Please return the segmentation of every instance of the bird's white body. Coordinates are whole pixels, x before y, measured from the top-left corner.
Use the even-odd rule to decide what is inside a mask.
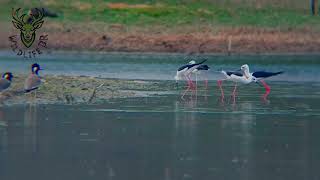
[[[200,73],[204,71],[202,70],[195,69],[191,72],[194,74],[198,74],[196,75],[202,74]]]
[[[236,101],[236,94],[237,86],[239,83],[242,84],[248,84],[252,82],[253,82],[253,76],[248,74],[243,71],[241,73],[236,71],[237,72],[231,72],[221,71],[221,72],[225,77],[226,78],[222,80],[218,80],[218,85],[221,91],[221,98],[223,103],[224,101],[224,93],[222,87],[222,81],[227,80],[227,81],[231,81],[235,83],[234,88],[232,95],[233,99],[233,103],[237,102]]]
[[[253,77],[252,74],[251,72],[250,74],[249,66],[246,64],[245,64],[240,67],[242,68],[240,68],[243,73],[244,76],[248,77],[248,79],[251,79],[251,83],[254,79],[255,80],[257,79]]]
[[[187,77],[191,74],[193,70],[194,70],[199,66],[195,66],[191,68],[189,68],[187,67],[181,70],[176,72],[176,76],[173,78],[177,81],[182,80],[187,80]],[[192,61],[189,62],[190,65],[197,63],[196,62],[192,60]]]
[[[228,80],[236,83],[247,84],[251,83],[253,80],[252,76],[245,76],[247,75],[238,76],[234,74],[228,75],[226,71],[221,71],[221,72],[225,77],[226,79],[224,80]]]
[[[177,75],[173,78],[177,81],[182,80],[185,80],[187,75],[191,74],[189,73],[188,72],[188,68],[186,68],[180,71],[177,71],[176,74]]]
[[[197,88],[197,73],[196,76],[196,84],[193,83],[191,76],[193,74],[200,70],[196,69],[199,68],[206,60],[201,61],[203,62],[197,63],[195,61],[191,61],[187,64],[183,66],[182,66],[177,70],[176,75],[174,78],[176,80],[176,84],[178,85],[178,81],[181,80],[185,80],[188,82],[188,86],[181,97],[183,99],[184,96],[190,89],[196,92]],[[206,66],[207,68],[208,70],[208,66]]]

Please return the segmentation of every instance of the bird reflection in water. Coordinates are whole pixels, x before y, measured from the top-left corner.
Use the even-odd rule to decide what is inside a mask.
[[[37,119],[37,113],[38,105],[34,104],[28,104],[25,106],[24,117],[24,148],[25,152],[31,152],[33,153],[37,151]]]
[[[3,111],[1,107],[0,109],[0,152],[7,152],[8,142],[8,125],[6,121],[5,120],[4,112]]]

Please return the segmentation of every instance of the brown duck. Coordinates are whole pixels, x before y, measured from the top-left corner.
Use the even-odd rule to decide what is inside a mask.
[[[1,79],[0,80],[0,92],[1,92],[9,88],[10,87],[13,76],[11,72],[7,72],[3,74]]]
[[[39,64],[35,63],[33,65],[32,63],[31,70],[32,71],[31,73],[27,78],[25,81],[24,88],[24,92],[27,93],[32,91],[38,89],[41,84],[41,79],[38,73],[39,73],[40,70],[44,70],[42,69],[41,69]]]

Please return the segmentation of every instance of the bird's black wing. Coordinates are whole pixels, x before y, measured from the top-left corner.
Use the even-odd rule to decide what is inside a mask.
[[[199,70],[209,70],[210,69],[208,65],[201,65],[195,69]]]
[[[244,76],[243,75],[241,72],[233,71],[235,72],[229,71],[228,71],[226,72],[228,76],[234,75],[242,77],[240,76]]]
[[[203,61],[199,63],[193,64],[193,66],[198,65],[200,65],[207,61],[206,59],[204,60]]]
[[[268,72],[262,71],[258,71],[256,72],[255,72],[251,75],[254,76],[256,78],[266,78],[280,74],[284,73],[282,72],[284,71],[278,72]]]
[[[207,61],[205,60],[201,61],[203,62],[192,64],[188,64],[187,67],[188,65],[188,69],[195,67],[193,66],[198,66],[204,63],[205,62]]]
[[[188,65],[184,65],[178,68],[178,71],[180,71],[186,68],[188,68],[189,69],[191,65],[187,64]]]
[[[201,61],[203,62],[193,64],[189,64],[182,66],[179,68],[178,67],[178,71],[180,71],[186,68],[190,69],[191,68],[195,66],[197,66],[202,64],[207,61],[205,60]]]

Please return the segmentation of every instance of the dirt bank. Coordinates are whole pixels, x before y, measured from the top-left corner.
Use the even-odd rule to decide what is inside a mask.
[[[302,29],[289,29],[281,30],[277,29],[251,28],[209,28],[203,27],[197,30],[190,29],[167,31],[162,31],[163,27],[158,29],[131,29],[127,30],[123,25],[111,25],[106,28],[93,29],[87,28],[79,28],[79,25],[70,27],[54,24],[48,24],[41,33],[45,33],[49,35],[48,47],[52,50],[88,50],[99,51],[138,52],[169,52],[188,53],[192,52],[209,53],[303,53],[312,52],[310,53],[320,52],[320,32],[308,28]],[[0,41],[0,48],[5,49],[10,49],[10,44],[8,38],[14,29],[1,31],[0,35],[1,39],[8,39]]]

